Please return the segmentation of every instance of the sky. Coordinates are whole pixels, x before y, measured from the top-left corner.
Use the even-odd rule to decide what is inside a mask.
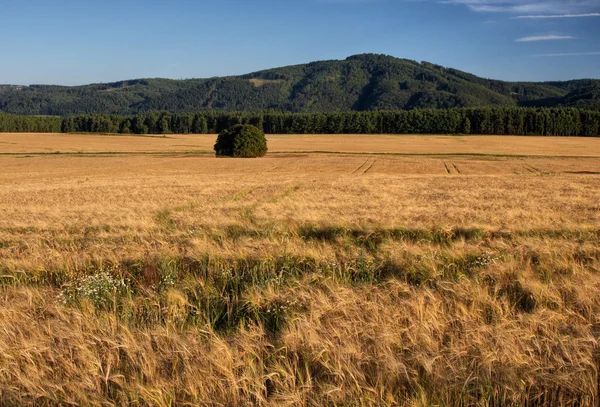
[[[0,83],[21,85],[38,84],[76,85],[133,79],[161,77],[177,79],[235,75],[259,70],[320,60],[341,59],[360,53],[378,53],[456,68],[487,78],[507,80],[536,81],[600,78],[600,0],[169,0],[0,0]]]

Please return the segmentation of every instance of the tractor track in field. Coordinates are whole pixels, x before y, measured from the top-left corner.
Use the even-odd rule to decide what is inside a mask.
[[[525,165],[522,165],[522,168],[526,170],[527,172],[532,173],[537,173],[536,171],[530,168]]]
[[[533,170],[533,172],[541,174],[543,172],[537,168],[532,166],[533,165],[528,164],[524,164],[526,165],[526,168],[528,168],[532,170]]]
[[[447,174],[451,174],[451,172],[447,164],[445,162],[443,163],[446,170]]]
[[[367,158],[360,166],[353,171],[352,170],[351,174],[355,174],[359,173],[359,175],[363,175],[370,171],[373,168],[374,164],[378,161],[376,160],[377,159]]]
[[[462,173],[460,170],[454,163],[450,162],[449,163],[443,162],[444,166],[446,170],[447,174],[452,175],[457,175],[455,174],[461,175]]]
[[[364,170],[363,175],[367,173],[368,171],[372,169],[372,168],[376,162],[375,158],[372,163],[371,163],[369,167]]]
[[[370,158],[367,158],[360,166],[353,171],[352,170],[351,174],[355,174],[356,173],[365,167],[365,165],[369,162]]]
[[[540,170],[528,164],[526,164],[522,166],[525,170],[532,174],[540,175],[544,173]]]

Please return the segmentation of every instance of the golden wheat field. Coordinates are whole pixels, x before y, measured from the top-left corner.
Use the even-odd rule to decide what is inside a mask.
[[[299,152],[366,153],[421,154],[500,155],[569,156],[598,156],[600,152],[600,138],[490,136],[414,135],[366,135],[362,134],[342,135],[297,135],[267,135],[270,153]],[[216,135],[171,134],[167,135],[73,134],[49,133],[0,133],[0,153],[105,153],[109,152],[122,153],[208,153],[212,154]]]
[[[600,397],[600,139],[582,138],[459,136],[270,136],[268,157],[257,159],[215,158],[209,155],[215,136],[173,135],[162,137],[26,134],[0,134],[0,406],[91,406],[597,406]]]

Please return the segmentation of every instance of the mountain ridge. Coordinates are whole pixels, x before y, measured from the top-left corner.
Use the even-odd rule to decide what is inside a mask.
[[[512,82],[483,78],[460,70],[426,62],[420,62],[377,54],[359,54],[340,60],[328,60],[268,69],[242,75],[196,79],[182,79],[144,78],[76,86],[46,85],[0,85],[0,111],[15,114],[44,115],[66,115],[86,113],[103,114],[134,114],[155,111],[186,112],[208,110],[241,111],[276,110],[295,112],[314,112],[388,110],[410,110],[420,108],[440,108],[498,106],[564,107],[600,108],[600,79],[577,79],[566,81],[528,82]]]

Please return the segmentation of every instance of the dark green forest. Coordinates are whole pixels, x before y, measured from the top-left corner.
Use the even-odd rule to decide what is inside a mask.
[[[63,122],[63,118],[59,117],[28,116],[4,114],[0,112],[0,132],[45,132],[50,133],[61,132]]]
[[[0,112],[28,115],[112,114],[125,115],[163,111],[175,113],[221,110],[258,112],[272,109],[277,111],[311,113],[390,110],[441,109],[476,107],[573,107],[591,109],[600,109],[600,80],[580,80],[541,83],[509,82],[486,79],[464,72],[426,62],[419,62],[382,55],[365,54],[350,57],[345,60],[323,61],[262,71],[240,76],[188,80],[144,79],[72,87],[47,85],[17,86],[0,84]]]
[[[259,112],[235,112],[207,111],[195,113],[153,113],[128,116],[114,115],[79,115],[60,118],[52,117],[19,116],[0,113],[0,132],[72,132],[154,134],[218,133],[237,124],[251,124],[270,134],[449,134],[530,135],[561,136],[600,136],[600,110],[569,108],[527,108],[505,107],[501,108],[422,109],[413,110],[321,113],[295,113],[271,111]]]

